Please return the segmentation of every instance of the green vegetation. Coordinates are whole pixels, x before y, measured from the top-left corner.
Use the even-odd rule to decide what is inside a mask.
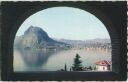
[[[82,71],[82,63],[81,65],[82,61],[80,60],[81,56],[80,58],[79,54],[76,54],[76,57],[74,59],[74,63],[72,69],[74,71]]]
[[[65,71],[67,71],[67,66],[66,63],[64,69],[65,67]]]
[[[67,69],[67,65],[65,64],[63,69],[57,70],[59,71],[89,71],[96,70],[96,67],[90,66],[86,67],[82,66],[82,60],[80,60],[81,56],[80,58],[79,54],[76,54],[76,55],[74,59],[74,63],[72,67],[68,67],[71,68],[69,70]]]

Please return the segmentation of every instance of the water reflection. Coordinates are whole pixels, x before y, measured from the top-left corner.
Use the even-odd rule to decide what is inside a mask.
[[[80,56],[82,61],[83,66],[94,66],[96,61],[103,60],[107,60],[111,61],[111,50],[95,49],[78,49],[62,50],[20,50],[14,49],[14,71],[23,71],[21,72],[26,71],[26,72],[29,71],[56,71],[62,69],[63,69],[65,64],[67,65],[67,67],[68,71],[73,64],[74,58],[77,52]]]
[[[22,54],[21,56],[23,60],[28,67],[40,67],[44,65],[44,63],[45,65],[49,57],[55,53],[57,52],[53,50],[33,50],[35,51],[29,50],[23,50],[25,51],[21,50],[17,50]]]

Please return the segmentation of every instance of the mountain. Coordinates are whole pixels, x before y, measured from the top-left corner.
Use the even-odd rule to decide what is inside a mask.
[[[14,46],[15,45],[16,47],[25,48],[34,48],[35,49],[40,48],[38,49],[47,48],[55,48],[66,47],[68,44],[62,42],[56,41],[50,38],[46,32],[42,29],[39,27],[30,26],[24,33],[24,35],[17,37],[16,37]]]
[[[100,43],[101,44],[106,44],[111,43],[110,39],[95,39],[83,40],[85,41],[81,40],[74,40],[62,39],[58,39],[52,38],[57,41],[66,43],[72,45],[81,45],[94,44]]]
[[[84,46],[89,47],[104,47],[102,46],[110,48],[111,46],[111,40],[109,39],[97,39],[99,38],[95,39],[91,39],[83,41],[84,40],[75,40],[61,39],[55,39],[54,37],[54,40],[58,40],[57,41],[66,43],[71,45],[75,47],[75,46],[86,47]]]
[[[83,41],[81,40],[72,40],[62,39],[50,38],[46,32],[42,29],[39,27],[30,26],[24,33],[24,35],[20,36],[19,36],[15,38],[14,47],[25,49],[31,49],[29,48],[38,49],[59,49],[63,48],[65,49],[73,47],[79,47],[77,46],[82,47],[104,47],[102,46],[107,47],[111,47],[111,43],[110,39],[92,39]]]

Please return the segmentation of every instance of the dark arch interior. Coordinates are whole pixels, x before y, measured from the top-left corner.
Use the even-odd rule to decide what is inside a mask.
[[[117,45],[117,40],[119,40],[119,35],[117,31],[117,29],[115,29],[115,26],[113,24],[114,21],[111,21],[111,18],[107,15],[109,14],[105,14],[107,13],[102,11],[104,10],[101,10],[95,7],[91,6],[87,4],[88,5],[81,6],[71,5],[73,4],[67,5],[63,4],[61,5],[54,5],[50,6],[52,5],[48,6],[44,7],[44,5],[42,8],[42,5],[40,5],[36,7],[29,10],[26,11],[28,12],[24,12],[23,15],[19,16],[21,17],[20,20],[21,21],[23,21],[21,22],[19,22],[19,21],[15,23],[20,23],[19,25],[23,24],[21,23],[24,22],[24,19],[25,21],[28,17],[37,12],[48,8],[57,7],[72,7],[81,9],[86,11],[92,14],[98,18],[99,20],[103,22],[103,23],[106,27],[106,29],[107,29],[111,39],[112,49],[112,54],[113,56],[113,52],[118,52],[113,50],[116,50],[114,49],[115,45],[116,44],[112,42],[116,42]],[[114,69],[114,61],[112,61],[113,63],[113,69],[111,70],[115,71],[113,70],[117,71],[117,69]],[[18,27],[15,29],[14,30],[18,29],[17,30],[16,32],[15,30],[15,35],[16,33],[17,32],[19,27]],[[112,56],[112,60],[116,60],[114,59],[113,58],[115,57]],[[117,51],[117,46],[116,49]]]
[[[39,11],[47,8],[60,6],[73,7],[82,9],[91,13],[101,20],[106,27],[109,33],[111,38],[112,48],[112,63],[113,69],[112,67],[113,72],[120,73],[121,75],[125,75],[125,72],[122,71],[124,71],[126,66],[126,62],[121,60],[122,59],[126,59],[126,50],[125,50],[121,48],[126,48],[126,44],[125,46],[126,40],[126,30],[125,32],[127,26],[125,22],[126,22],[126,19],[124,19],[128,16],[125,14],[124,14],[126,10],[125,6],[120,5],[120,3],[110,3],[94,2],[96,3],[88,2],[41,2],[21,2],[11,3],[11,6],[9,2],[2,3],[4,12],[3,10],[2,29],[2,62],[3,60],[5,65],[3,65],[2,68],[4,73],[3,74],[2,72],[3,76],[8,74],[8,76],[7,77],[3,77],[3,79],[10,79],[14,77],[10,75],[13,74],[13,44],[16,32],[25,19],[29,17],[31,15]],[[122,2],[121,4],[125,4],[124,5],[126,4]],[[10,15],[7,14],[10,13]],[[122,69],[124,70],[119,70]],[[122,78],[124,78],[123,76]],[[109,6],[111,7],[108,7]],[[9,21],[11,22],[8,22]]]

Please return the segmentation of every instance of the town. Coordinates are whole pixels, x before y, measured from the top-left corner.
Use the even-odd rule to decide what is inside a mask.
[[[64,68],[64,69],[57,70],[60,71],[112,71],[112,62],[111,61],[103,60],[95,62],[95,67],[90,66],[86,67],[82,66],[82,61],[80,60],[81,56],[80,58],[79,54],[76,54],[76,57],[74,59],[74,63],[72,67],[70,67],[70,70],[67,70],[67,66],[65,63]]]

